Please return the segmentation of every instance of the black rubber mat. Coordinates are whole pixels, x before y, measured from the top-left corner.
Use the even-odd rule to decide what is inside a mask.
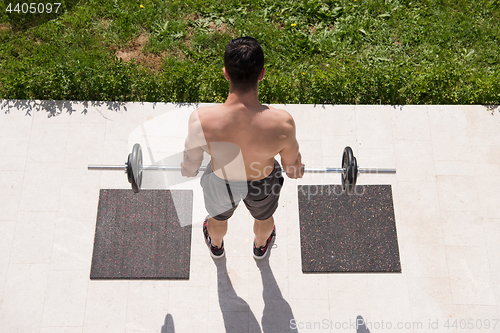
[[[401,268],[396,230],[391,185],[357,185],[356,190],[357,194],[350,196],[341,193],[341,187],[337,185],[300,185],[298,189],[302,267],[303,273],[326,272],[401,272]]]
[[[131,190],[111,189],[101,189],[98,207],[96,229],[90,279],[189,279],[191,243],[191,225],[181,227],[178,216],[181,214],[191,220],[193,194],[191,190],[183,190],[175,191],[175,197],[183,200],[176,200],[175,206],[170,190],[143,190],[135,195]]]

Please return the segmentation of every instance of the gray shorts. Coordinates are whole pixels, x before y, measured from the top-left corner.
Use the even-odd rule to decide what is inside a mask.
[[[203,189],[205,206],[210,216],[217,220],[224,221],[231,217],[239,203],[242,200],[254,218],[260,220],[264,220],[270,218],[274,213],[278,206],[279,195],[284,181],[280,164],[274,159],[274,168],[270,175],[261,180],[245,181],[238,182],[224,180],[213,173],[211,163],[208,164],[200,182]]]

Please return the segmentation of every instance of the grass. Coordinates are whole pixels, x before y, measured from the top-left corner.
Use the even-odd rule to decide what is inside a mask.
[[[222,74],[224,48],[229,39],[250,34],[260,41],[265,51],[267,74],[259,89],[261,100],[268,103],[395,104],[500,104],[500,4],[498,0],[411,0],[340,0],[336,1],[300,0],[217,0],[122,0],[99,0],[62,1],[58,14],[25,14],[5,11],[9,2],[0,2],[0,99],[35,99],[121,101],[222,102],[227,96],[228,84]]]

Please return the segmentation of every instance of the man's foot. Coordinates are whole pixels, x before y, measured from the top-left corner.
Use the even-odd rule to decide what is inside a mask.
[[[223,241],[220,248],[216,246],[212,245],[210,236],[209,236],[207,228],[207,224],[208,222],[209,216],[207,216],[204,221],[203,224],[203,232],[205,240],[206,243],[209,248],[211,256],[215,259],[221,258],[225,255],[224,248],[224,244]]]
[[[275,231],[275,227],[274,225],[273,230],[270,236],[267,240],[265,245],[258,248],[257,248],[254,240],[253,251],[253,255],[255,259],[261,259],[265,258],[265,257],[269,251],[269,246],[271,242],[275,236],[276,235]]]

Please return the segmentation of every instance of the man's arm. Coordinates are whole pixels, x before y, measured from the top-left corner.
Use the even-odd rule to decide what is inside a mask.
[[[206,146],[206,142],[198,115],[197,109],[191,113],[188,124],[188,135],[185,141],[185,147],[183,157],[183,162],[181,162],[181,175],[188,177],[193,177],[198,174],[198,170],[203,160],[203,153],[204,151],[202,147]]]
[[[301,161],[301,155],[299,151],[299,146],[298,142],[296,138],[296,133],[295,124],[293,119],[289,114],[289,118],[287,119],[286,130],[285,129],[286,140],[284,148],[280,152],[282,166],[284,169],[288,177],[294,179],[298,178],[302,178],[304,171],[304,165]]]

